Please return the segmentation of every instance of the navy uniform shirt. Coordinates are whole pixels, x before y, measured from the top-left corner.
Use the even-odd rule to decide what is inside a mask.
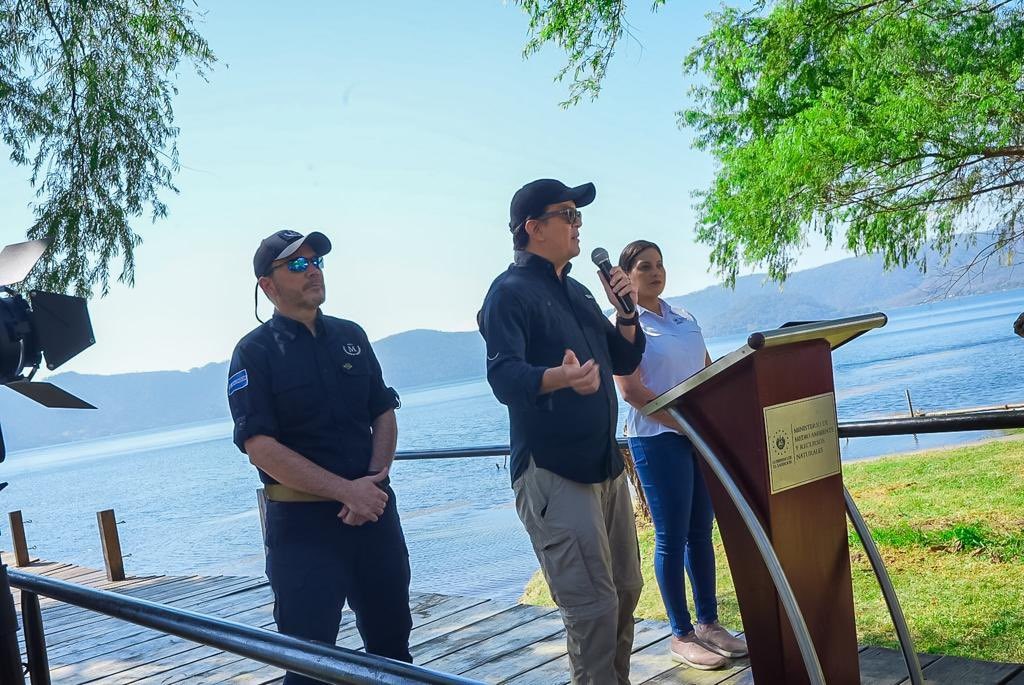
[[[646,341],[639,327],[634,344],[625,339],[604,315],[591,293],[581,284],[568,276],[571,265],[567,264],[560,280],[551,262],[530,252],[516,251],[514,263],[490,285],[478,322],[487,347],[487,377],[497,399],[509,408],[512,475],[513,482],[527,468],[531,454],[537,466],[579,483],[595,483],[619,476],[624,467],[616,442],[617,400],[612,375],[630,375],[640,364]],[[561,366],[566,348],[573,350],[581,364],[592,358],[600,367],[600,389],[591,395],[580,395],[570,387],[540,396],[541,377],[548,368]]]
[[[380,367],[364,331],[356,323],[317,313],[315,338],[304,324],[275,313],[271,319],[245,336],[235,348],[229,368],[228,399],[234,423],[233,441],[243,453],[245,440],[257,435],[269,436],[325,469],[346,479],[355,479],[367,475],[372,452],[371,424],[381,413],[399,406],[397,393],[385,385]],[[265,483],[275,483],[274,479],[260,470],[260,478]]]

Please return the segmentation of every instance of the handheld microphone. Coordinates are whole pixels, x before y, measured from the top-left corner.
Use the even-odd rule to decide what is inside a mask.
[[[598,247],[592,251],[591,258],[593,262],[599,269],[606,282],[610,283],[610,278],[612,267],[608,253],[605,249]],[[632,314],[635,310],[634,304],[629,294],[623,296],[615,295],[622,309],[628,314]]]

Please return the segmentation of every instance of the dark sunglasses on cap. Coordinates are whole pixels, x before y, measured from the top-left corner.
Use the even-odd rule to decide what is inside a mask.
[[[294,259],[272,267],[271,271],[282,266],[287,266],[289,271],[299,273],[307,271],[310,265],[314,266],[319,270],[323,270],[324,264],[324,259],[321,255],[311,259],[301,256]]]

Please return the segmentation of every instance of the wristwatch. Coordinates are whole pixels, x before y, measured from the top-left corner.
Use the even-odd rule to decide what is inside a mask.
[[[638,314],[635,310],[633,314],[630,318],[623,318],[616,313],[616,326],[633,326],[637,325],[638,321]]]

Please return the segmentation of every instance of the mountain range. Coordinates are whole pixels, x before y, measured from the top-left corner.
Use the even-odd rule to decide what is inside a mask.
[[[785,321],[823,319],[916,304],[938,299],[1024,287],[1024,269],[992,264],[957,281],[955,276],[974,256],[977,249],[959,246],[945,263],[936,253],[925,254],[926,263],[933,266],[923,273],[916,267],[886,271],[879,256],[854,257],[792,274],[781,288],[761,274],[738,278],[734,290],[716,286],[666,300],[690,310],[700,323],[707,338],[773,327]],[[87,375],[70,372],[51,376],[48,380],[100,407],[94,411],[46,409],[12,392],[0,392],[0,418],[9,451],[229,417],[225,394],[228,362],[217,362],[187,371],[167,371],[110,375]],[[384,370],[386,381],[400,391],[424,385],[480,378],[484,373],[484,344],[478,332],[450,332],[413,329],[374,342],[374,349]]]

